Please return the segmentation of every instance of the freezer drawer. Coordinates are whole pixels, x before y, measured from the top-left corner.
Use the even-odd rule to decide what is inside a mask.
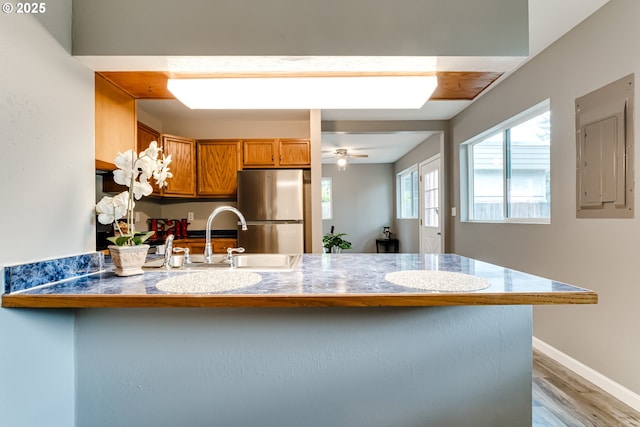
[[[248,230],[245,231],[239,230],[238,235],[238,242],[239,246],[245,248],[246,252],[251,253],[272,253],[295,254],[304,253],[304,225],[302,221],[295,223],[264,223],[260,224],[248,223]]]

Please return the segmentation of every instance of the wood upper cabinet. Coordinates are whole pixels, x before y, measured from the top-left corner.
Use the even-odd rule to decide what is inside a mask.
[[[256,140],[243,140],[243,167],[275,167],[277,163],[277,142],[273,139],[260,139]]]
[[[118,153],[136,148],[136,127],[137,123],[135,99],[117,87],[96,72],[95,77],[95,157],[96,169],[105,170],[115,170],[114,160]]]
[[[243,166],[246,168],[263,168],[310,167],[310,142],[306,139],[262,139],[258,140],[243,140]]]
[[[195,140],[177,136],[162,134],[161,137],[164,155],[172,155],[172,161],[169,165],[169,169],[173,177],[167,180],[167,185],[162,192],[163,196],[182,197],[196,197],[195,172]]]
[[[281,139],[278,141],[279,145],[279,166],[284,167],[310,167],[310,141],[306,139]]]
[[[137,122],[137,152],[139,153],[147,149],[152,141],[156,141],[158,146],[162,146],[161,133],[141,122]],[[153,188],[153,195],[160,196],[162,192],[155,184],[155,180],[151,178],[150,182]]]
[[[200,140],[196,141],[197,165],[197,196],[202,197],[235,198],[237,193],[237,171],[241,169],[241,141],[237,140]]]
[[[157,142],[159,147],[162,144],[160,132],[157,131],[141,122],[137,122],[137,149],[138,153],[148,148],[149,144],[153,141]]]

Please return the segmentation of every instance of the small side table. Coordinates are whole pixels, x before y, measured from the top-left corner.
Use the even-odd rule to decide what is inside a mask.
[[[390,238],[388,239],[380,238],[376,240],[376,249],[377,253],[399,253],[399,240],[396,238]]]

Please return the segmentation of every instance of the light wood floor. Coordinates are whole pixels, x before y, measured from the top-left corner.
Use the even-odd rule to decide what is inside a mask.
[[[640,413],[612,397],[597,387],[538,351],[534,350],[533,359],[533,427],[580,427],[587,426],[608,427],[621,426],[625,427],[640,426]]]

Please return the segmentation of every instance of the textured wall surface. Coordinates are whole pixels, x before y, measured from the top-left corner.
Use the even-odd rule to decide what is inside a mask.
[[[237,309],[81,310],[77,316],[77,427],[209,425],[232,426],[414,426],[418,425],[531,426],[531,308],[526,306],[487,307],[328,309]]]
[[[3,225],[3,243],[0,247],[0,266],[80,254],[95,249],[95,231],[93,226],[94,186],[93,103],[93,73],[82,66],[32,16],[1,13],[0,21],[0,138],[2,149],[0,160],[0,221]],[[72,311],[25,311],[0,309],[0,426],[31,427],[41,425],[73,426],[75,417],[74,352],[74,316]],[[66,17],[71,17],[70,2],[59,2],[46,21],[65,32]]]
[[[640,406],[640,341],[636,339],[640,315],[637,302],[640,298],[638,252],[638,237],[640,233],[640,219],[576,219],[576,164],[575,99],[628,75],[640,72],[640,57],[635,53],[640,34],[636,19],[640,14],[640,2],[632,0],[612,0],[594,14],[452,120],[455,204],[459,204],[464,195],[459,193],[459,144],[549,97],[551,109],[551,225],[460,223],[460,215],[455,220],[455,240],[453,249],[456,253],[591,289],[599,293],[599,304],[592,306],[535,307],[534,336],[635,393],[636,404]],[[637,147],[638,110],[637,106],[633,114]],[[638,155],[634,156],[637,187]]]
[[[176,2],[150,0],[126,1],[74,0],[73,5],[73,51],[75,55],[335,55],[378,55],[433,56],[450,55],[525,56],[528,51],[528,9],[526,0],[485,0],[481,2],[466,0],[434,0],[404,1],[401,8],[395,2],[364,0],[334,0],[314,1],[280,0],[240,2],[192,0]]]
[[[384,226],[393,226],[393,189],[395,184],[391,164],[349,164],[344,171],[339,171],[335,164],[322,164],[322,176],[332,178],[333,208],[333,218],[329,220],[323,220],[323,232],[327,233],[334,224],[336,233],[347,233],[346,240],[350,241],[353,245],[349,252],[376,252],[376,246],[375,239],[381,237]]]

